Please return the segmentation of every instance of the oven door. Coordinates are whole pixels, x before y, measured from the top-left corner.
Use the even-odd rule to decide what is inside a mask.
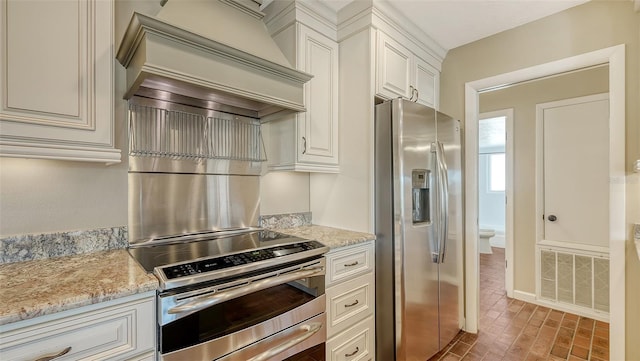
[[[324,257],[300,264],[292,265],[239,277],[217,284],[201,288],[192,288],[181,291],[164,292],[159,295],[159,346],[162,359],[166,361],[183,360],[254,360],[281,360],[324,343],[326,338],[324,285],[325,269]]]

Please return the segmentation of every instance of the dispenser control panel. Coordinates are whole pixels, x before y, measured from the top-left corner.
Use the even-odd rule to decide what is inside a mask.
[[[412,169],[412,220],[414,224],[421,223],[430,222],[430,191],[429,187],[430,185],[430,170],[422,169]]]

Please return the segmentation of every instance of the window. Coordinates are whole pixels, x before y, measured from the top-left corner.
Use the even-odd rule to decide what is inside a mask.
[[[489,163],[489,191],[494,192],[505,192],[505,153],[496,153],[494,154],[490,154]]]

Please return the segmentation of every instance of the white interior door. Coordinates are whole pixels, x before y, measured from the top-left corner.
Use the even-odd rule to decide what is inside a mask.
[[[542,213],[543,220],[542,241],[566,242],[603,247],[609,247],[609,105],[608,94],[599,94],[538,105],[538,117],[539,135],[542,135]]]

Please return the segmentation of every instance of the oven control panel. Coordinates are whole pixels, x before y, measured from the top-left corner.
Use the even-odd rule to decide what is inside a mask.
[[[172,279],[210,272],[267,260],[288,255],[312,250],[325,247],[324,245],[316,241],[308,241],[306,242],[296,243],[255,250],[208,259],[166,267],[162,269],[167,279]]]

